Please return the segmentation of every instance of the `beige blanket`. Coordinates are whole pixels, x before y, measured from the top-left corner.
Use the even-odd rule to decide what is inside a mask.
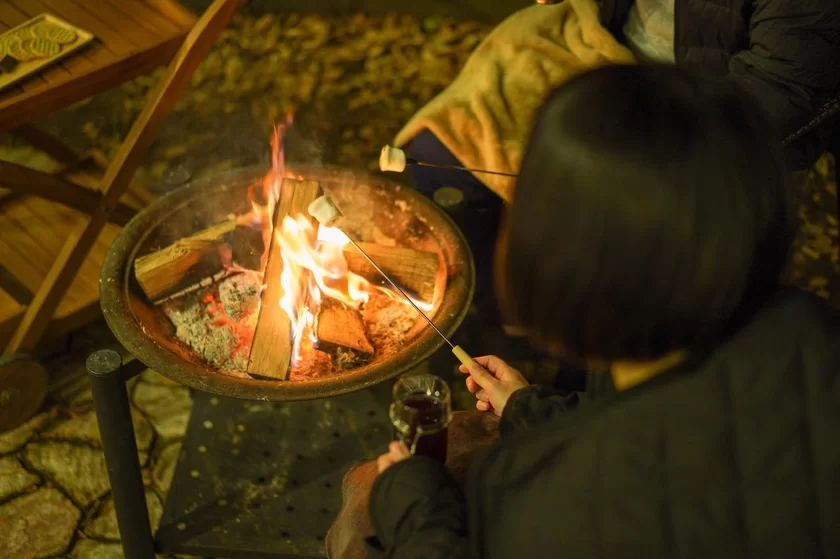
[[[427,128],[467,167],[513,173],[517,173],[537,110],[552,89],[579,72],[602,65],[633,62],[633,55],[599,24],[598,9],[594,0],[566,0],[560,4],[531,6],[515,13],[494,29],[469,58],[460,74],[452,84],[420,110],[397,135],[394,145],[401,147]],[[477,178],[509,203],[512,199],[516,179],[476,173]]]

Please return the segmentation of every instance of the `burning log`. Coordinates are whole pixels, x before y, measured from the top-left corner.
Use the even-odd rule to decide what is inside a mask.
[[[259,269],[259,257],[264,251],[260,232],[248,226],[238,225],[235,217],[186,238],[182,239],[163,249],[140,257],[135,262],[135,275],[140,286],[148,298],[155,303],[200,286],[206,278],[216,278],[220,270],[233,262],[246,269]],[[402,247],[394,247],[369,243],[359,244],[388,275],[423,302],[432,302],[436,292],[441,292],[446,282],[445,274],[441,276],[438,254]],[[352,245],[348,243],[343,252],[348,265],[348,270],[376,284],[381,284],[385,280]]]
[[[383,271],[404,289],[408,290],[421,301],[429,303],[433,302],[436,291],[441,293],[445,286],[446,278],[441,269],[439,256],[435,253],[428,252],[402,247],[395,247],[369,243],[358,243],[361,247]],[[390,286],[382,276],[352,244],[348,244],[343,252],[349,270],[375,284],[385,283]]]
[[[265,288],[250,353],[248,372],[256,375],[282,380],[287,378],[292,353],[291,322],[289,317],[280,305],[284,289],[281,280],[284,266],[281,247],[275,236],[272,236],[264,273],[264,282]],[[320,194],[320,186],[318,182],[285,178],[283,183],[274,216],[274,230],[279,231],[286,216],[294,217],[300,214],[312,220],[313,227],[317,227],[317,222],[309,216],[307,208]]]
[[[341,347],[351,349],[363,354],[370,355],[374,354],[374,349],[367,337],[367,331],[361,315],[359,311],[334,300],[326,299],[321,305],[318,315],[316,326],[316,335],[320,343],[326,347]]]
[[[140,257],[135,260],[135,276],[140,286],[150,301],[156,303],[181,292],[188,291],[193,286],[199,285],[203,279],[217,275],[219,271],[236,261],[241,267],[256,269],[259,265],[259,259],[263,249],[260,233],[249,227],[239,225],[234,217],[191,236],[177,241],[164,249]]]

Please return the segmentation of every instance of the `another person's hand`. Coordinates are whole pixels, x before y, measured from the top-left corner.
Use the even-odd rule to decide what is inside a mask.
[[[463,363],[458,369],[465,374],[469,374],[466,380],[467,389],[477,397],[476,408],[481,411],[492,411],[500,417],[510,397],[513,393],[529,384],[521,373],[496,356],[480,356],[474,359],[474,364],[468,369]]]
[[[389,446],[389,451],[386,453],[379,456],[377,460],[378,472],[381,473],[391,466],[410,457],[411,455],[407,447],[401,441],[392,441]]]

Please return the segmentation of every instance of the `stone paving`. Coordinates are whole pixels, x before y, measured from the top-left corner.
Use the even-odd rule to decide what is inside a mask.
[[[245,16],[238,16],[202,66],[139,173],[139,179],[158,191],[165,190],[173,169],[186,169],[191,176],[267,160],[270,121],[290,109],[297,108],[296,157],[329,163],[375,165],[378,152],[416,108],[447,84],[488,27],[478,23],[406,16],[322,18],[314,16]],[[101,322],[76,334],[72,353],[60,348],[45,358],[54,380],[50,402],[38,416],[16,430],[0,435],[0,558],[19,559],[41,557],[107,558],[122,556],[97,424],[82,367],[88,351],[114,344]],[[150,513],[154,525],[159,521],[191,407],[190,391],[148,370],[129,385]],[[797,192],[800,226],[788,280],[825,297],[839,292],[835,268],[837,261],[836,185],[831,181],[831,161],[825,159],[804,177]],[[154,79],[147,76],[44,120],[41,125],[83,149],[96,148],[112,153],[127,131]],[[553,361],[523,358],[514,361],[529,377],[548,376],[557,367]],[[15,151],[17,159],[36,165],[38,157],[7,141],[3,152]],[[487,336],[482,343],[505,355],[504,339]],[[456,394],[463,407],[469,401],[461,390]]]
[[[49,557],[108,558],[122,556],[118,531],[97,422],[89,390],[85,390],[74,398],[72,403],[51,406],[19,428],[0,436],[0,535],[0,558]],[[191,406],[189,391],[151,371],[146,371],[130,387],[139,458],[143,466],[147,502],[153,527],[157,526],[163,510],[162,503],[171,480]]]

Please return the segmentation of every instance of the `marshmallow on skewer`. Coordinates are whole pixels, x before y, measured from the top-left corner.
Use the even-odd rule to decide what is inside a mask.
[[[407,164],[407,160],[405,152],[398,148],[386,145],[382,149],[379,162],[381,171],[403,172],[405,169]]]
[[[343,215],[328,195],[322,195],[313,201],[308,207],[308,211],[321,225],[329,227],[333,226]]]

